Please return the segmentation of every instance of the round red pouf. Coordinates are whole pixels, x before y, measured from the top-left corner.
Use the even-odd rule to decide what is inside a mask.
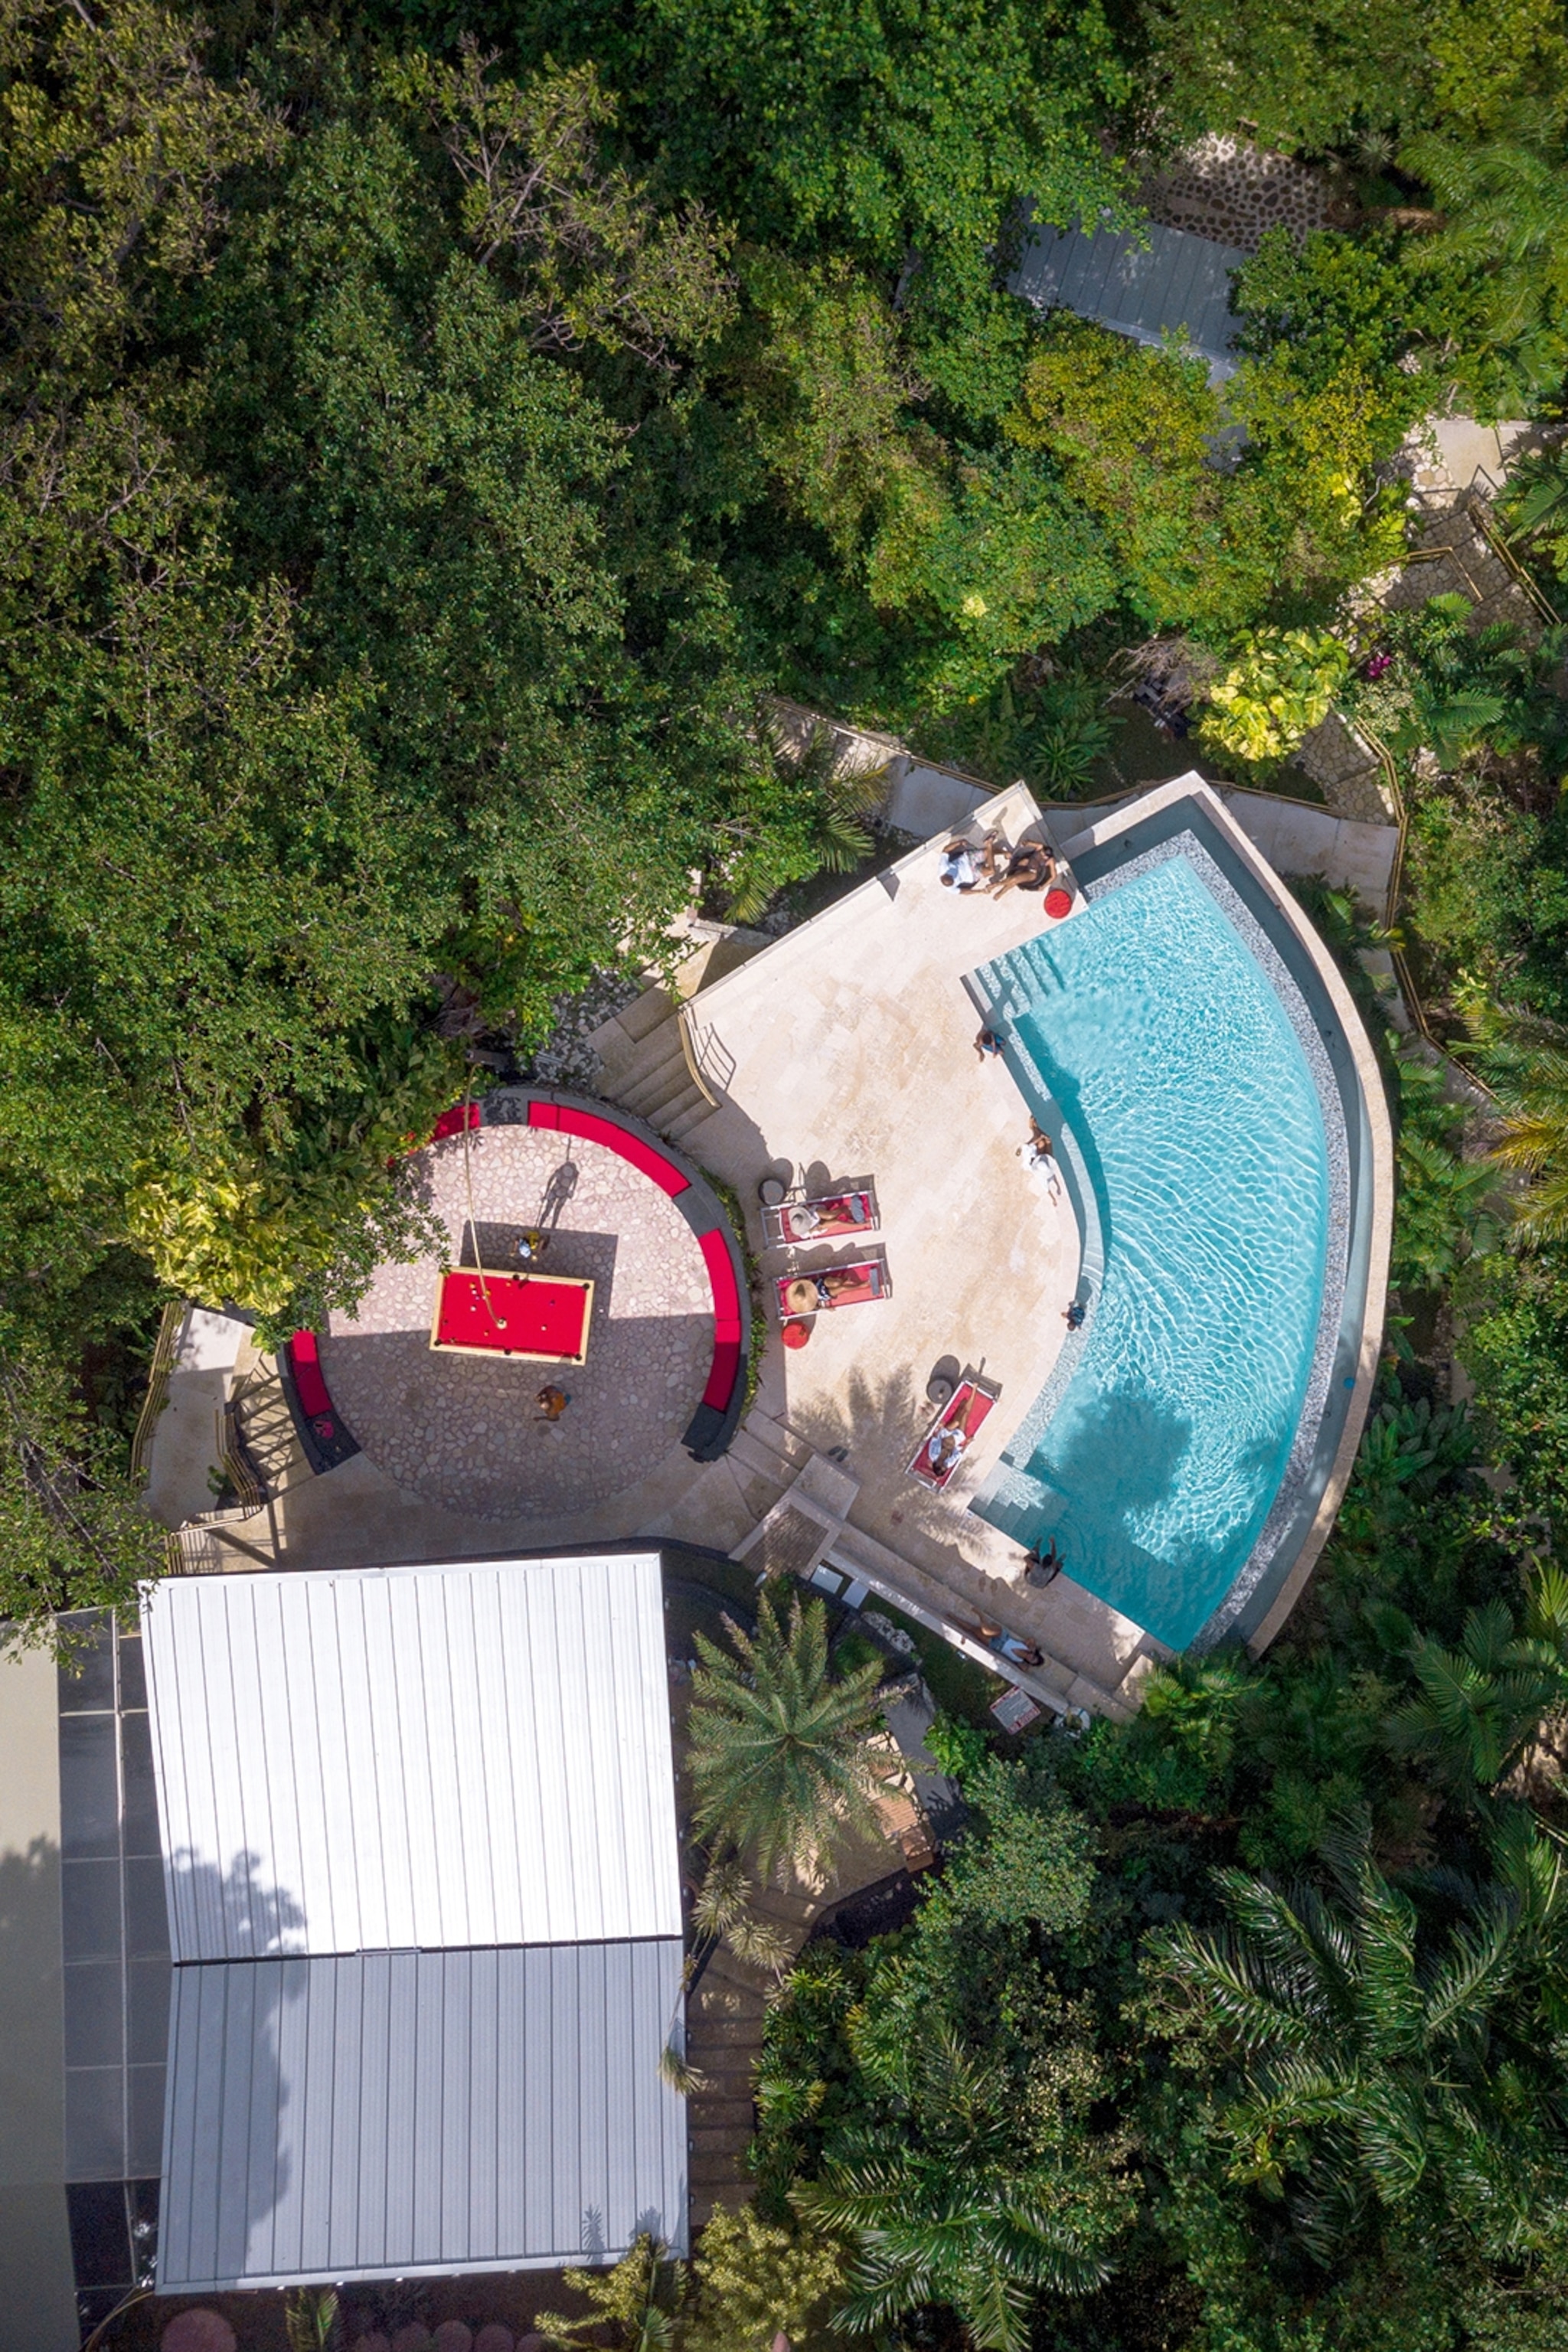
[[[198,2307],[186,2309],[169,2322],[160,2336],[160,2352],[236,2352],[237,2340],[234,2329],[221,2315],[211,2310]]]
[[[1054,919],[1059,919],[1070,912],[1073,904],[1071,894],[1063,887],[1056,887],[1047,891],[1044,902],[1044,910],[1047,916]]]
[[[798,1349],[807,1344],[810,1335],[810,1324],[804,1321],[792,1319],[784,1322],[780,1335],[786,1348]]]

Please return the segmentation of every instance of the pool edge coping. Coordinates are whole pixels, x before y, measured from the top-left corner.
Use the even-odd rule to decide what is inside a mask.
[[[1371,1193],[1365,1293],[1362,1309],[1354,1389],[1316,1511],[1268,1609],[1246,1643],[1250,1654],[1260,1656],[1285,1626],[1324,1549],[1343,1499],[1371,1406],[1382,1352],[1393,1223],[1394,1150],[1392,1124],[1380,1066],[1351,992],[1336,963],[1303,910],[1212,788],[1194,770],[1160,785],[1068,837],[1060,847],[1068,863],[1181,803],[1196,803],[1299,940],[1321,982],[1350,1051],[1367,1118]]]

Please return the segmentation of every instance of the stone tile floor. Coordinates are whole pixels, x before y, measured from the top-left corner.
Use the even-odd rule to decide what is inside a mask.
[[[645,1176],[598,1143],[530,1129],[496,1128],[471,1136],[472,1212],[483,1264],[506,1268],[521,1228],[543,1223],[559,1205],[543,1270],[592,1277],[596,1284],[586,1364],[558,1367],[433,1352],[427,1344],[440,1261],[429,1256],[410,1265],[383,1264],[354,1316],[334,1313],[321,1344],[324,1374],[337,1405],[373,1464],[428,1503],[487,1518],[590,1506],[634,1485],[677,1446],[707,1379],[713,1329],[708,1279],[695,1238],[670,1200]],[[450,1237],[448,1263],[475,1262],[462,1139],[437,1143],[425,1155],[428,1203]],[[558,1424],[545,1423],[533,1402],[546,1381],[565,1389],[572,1402]]]

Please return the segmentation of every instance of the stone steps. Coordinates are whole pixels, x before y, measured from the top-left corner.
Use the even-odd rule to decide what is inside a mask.
[[[232,1398],[237,1431],[266,1498],[274,1499],[289,1489],[316,1475],[304,1453],[277,1371],[268,1364],[237,1385]]]

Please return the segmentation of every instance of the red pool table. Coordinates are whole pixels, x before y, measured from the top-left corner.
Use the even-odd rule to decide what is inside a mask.
[[[445,1269],[438,1286],[429,1346],[437,1350],[580,1365],[585,1361],[595,1286],[593,1280],[464,1267]]]

